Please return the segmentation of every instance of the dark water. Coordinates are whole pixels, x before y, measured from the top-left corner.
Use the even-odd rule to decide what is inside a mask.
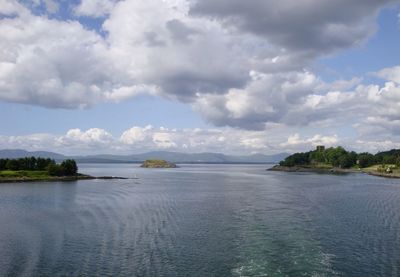
[[[265,171],[265,166],[232,165],[186,165],[178,169],[163,170],[141,169],[134,165],[80,165],[81,172],[97,175],[138,176],[138,180],[101,180],[64,183],[0,184],[0,276],[400,276],[400,180],[386,179],[357,174],[341,176],[271,172]]]

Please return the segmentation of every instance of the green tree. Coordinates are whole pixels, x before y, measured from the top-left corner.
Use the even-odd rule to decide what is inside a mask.
[[[8,159],[0,159],[0,170],[5,170],[6,168],[6,164],[7,166]]]
[[[339,158],[342,156],[347,155],[347,152],[343,147],[339,146],[335,148],[332,147],[325,150],[326,154],[327,162],[333,165],[334,166],[340,166]]]
[[[309,157],[311,163],[325,163],[326,161],[325,155],[325,151],[311,151]]]
[[[396,166],[399,167],[400,167],[400,157],[399,155],[396,159]]]
[[[309,156],[309,152],[305,152],[307,153],[296,153],[288,157],[283,161],[280,164],[280,165],[285,166],[289,166],[301,165],[305,165],[310,163]]]
[[[76,164],[75,160],[67,159],[61,163],[61,168],[62,166],[65,175],[68,176],[76,175],[78,170],[78,168]]]
[[[339,166],[342,168],[348,168],[352,167],[355,163],[355,161],[352,156],[351,154],[346,154],[341,156],[340,156],[338,160]]]
[[[47,171],[50,176],[64,176],[64,170],[62,166],[54,163],[50,163],[47,167]]]
[[[12,159],[10,160],[8,160],[6,164],[6,169],[11,170],[19,170],[19,165],[18,160]]]
[[[363,153],[359,154],[357,158],[358,158],[358,163],[361,168],[362,168],[374,165],[376,163],[374,155],[373,155],[369,153]]]

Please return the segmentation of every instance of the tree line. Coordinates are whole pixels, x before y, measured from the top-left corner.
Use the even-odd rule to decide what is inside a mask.
[[[54,160],[49,158],[31,157],[24,157],[26,158],[12,159],[0,159],[0,170],[11,170],[16,171],[20,170],[37,171],[47,171],[49,175],[54,176],[72,176],[77,174],[78,170],[75,160],[70,159],[64,160],[61,164],[57,164]]]
[[[362,168],[371,166],[377,164],[392,164],[400,166],[400,149],[395,149],[388,151],[378,153],[374,155],[367,152],[361,153],[357,153],[353,151],[346,151],[343,147],[339,146],[340,147],[333,147],[322,150],[315,150],[307,152],[296,153],[288,157],[284,160],[280,162],[280,166],[312,165],[321,164],[328,164],[336,167],[347,168],[358,166]]]

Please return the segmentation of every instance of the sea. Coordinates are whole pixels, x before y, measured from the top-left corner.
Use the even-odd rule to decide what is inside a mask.
[[[265,170],[273,165],[238,165],[182,164],[177,169],[145,169],[136,164],[79,164],[79,172],[97,176],[119,176],[131,178],[124,180],[85,180],[69,182],[0,183],[0,276],[294,276],[400,276],[400,179],[389,179],[360,174],[333,175],[329,174],[276,172]]]

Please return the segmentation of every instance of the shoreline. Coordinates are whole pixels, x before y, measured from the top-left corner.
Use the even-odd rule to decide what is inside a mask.
[[[276,165],[266,170],[268,171],[272,171],[293,172],[304,172],[325,173],[344,173],[342,174],[349,173],[363,173],[363,171],[362,170],[352,169],[345,169],[336,167],[328,168],[311,167],[303,166],[295,166],[291,167],[285,166]]]
[[[384,173],[375,171],[358,169],[346,169],[334,167],[330,168],[324,168],[296,166],[291,167],[276,165],[266,170],[269,171],[292,172],[304,172],[315,173],[336,174],[340,174],[359,173],[366,174],[378,177],[400,179],[400,175],[397,175],[388,173]]]
[[[118,180],[133,179],[131,178],[122,177],[110,176],[101,176],[97,177],[93,176],[80,174],[81,175],[73,176],[60,176],[62,177],[55,176],[42,178],[22,177],[8,177],[10,178],[4,177],[0,178],[0,183],[13,183],[34,182],[69,182],[83,180]]]

